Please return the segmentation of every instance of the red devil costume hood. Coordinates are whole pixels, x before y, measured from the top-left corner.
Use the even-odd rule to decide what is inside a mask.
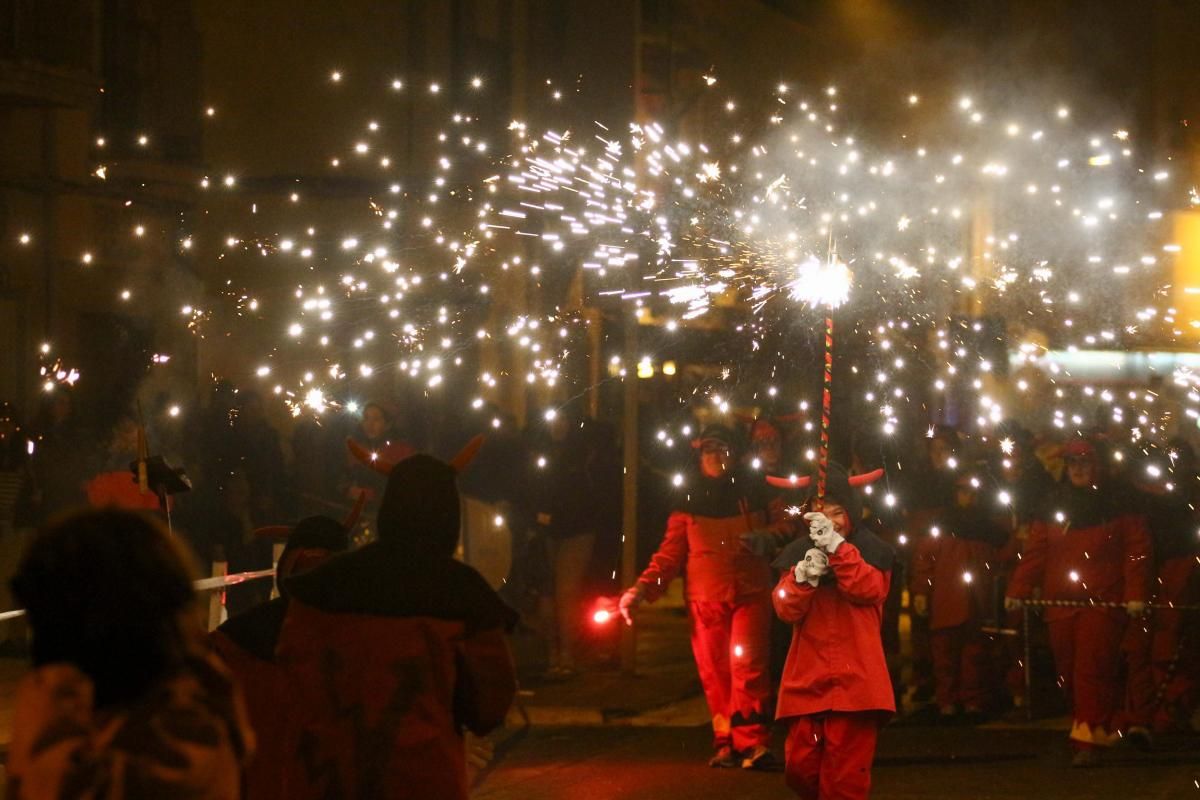
[[[860,491],[884,475],[881,469],[858,475],[851,475],[840,465],[835,462],[829,464],[827,469],[826,496],[832,502],[836,502],[844,508],[853,528],[847,540],[853,543],[867,563],[883,572],[890,572],[895,562],[895,552],[891,545],[871,531],[862,521],[863,507]],[[801,535],[789,544],[771,564],[777,569],[792,569],[813,545],[807,535]],[[780,488],[798,489],[813,488],[814,482],[811,476],[790,477],[786,478],[768,476],[767,481],[770,485]],[[808,507],[813,507],[816,501],[815,488],[806,502]]]
[[[881,476],[881,472],[851,477],[838,464],[829,464],[825,499],[845,507],[852,527],[834,553],[829,555],[829,571],[816,587],[795,580],[793,568],[813,544],[808,535],[800,535],[775,561],[776,566],[785,570],[772,595],[779,619],[795,627],[778,695],[776,718],[832,712],[894,712],[894,695],[882,647],[881,632],[883,605],[889,590],[894,552],[888,544],[867,529],[861,519],[860,487]]]
[[[516,623],[516,614],[506,606],[474,569],[453,559],[459,536],[459,499],[454,477],[473,452],[448,464],[426,455],[411,456],[393,467],[375,462],[376,469],[389,475],[378,517],[379,540],[286,583],[292,599],[276,653],[295,690],[295,716],[289,727],[289,761],[283,787],[286,797],[466,798],[463,729],[482,735],[502,722],[515,691],[515,678],[504,632]]]

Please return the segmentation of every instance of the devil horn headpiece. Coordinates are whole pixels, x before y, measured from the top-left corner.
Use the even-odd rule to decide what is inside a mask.
[[[253,532],[254,536],[262,539],[279,540],[286,540],[292,533],[294,526],[286,525],[271,525],[256,528]]]
[[[811,475],[799,476],[793,475],[789,477],[784,477],[767,475],[766,480],[768,484],[776,488],[795,489],[805,488],[809,486],[811,482]]]
[[[347,438],[347,446],[352,455],[361,463],[376,472],[386,477],[390,475],[396,464],[380,458],[378,453],[369,450],[352,438]],[[478,453],[485,440],[485,436],[481,434],[472,438],[448,463],[455,472],[461,474],[473,460]]]
[[[348,533],[356,526],[366,505],[368,492],[360,490],[357,494],[354,504],[341,523],[342,529]],[[282,541],[288,539],[294,531],[296,526],[290,525],[269,525],[254,529],[253,533],[258,538]]]
[[[861,487],[875,482],[884,475],[884,471],[881,467],[870,472],[848,476],[848,484],[853,487]]]
[[[769,485],[777,488],[794,489],[805,488],[809,486],[812,480],[811,476],[798,476],[794,475],[786,477],[767,475],[766,480]],[[871,484],[883,476],[884,469],[877,469],[870,472],[848,477],[847,482],[852,487],[859,487]]]

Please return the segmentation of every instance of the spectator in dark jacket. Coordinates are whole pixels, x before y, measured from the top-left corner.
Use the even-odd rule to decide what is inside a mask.
[[[463,800],[467,797],[464,730],[483,735],[502,722],[516,690],[514,669],[504,634],[517,619],[477,572],[453,558],[460,532],[460,500],[455,482],[456,467],[425,455],[414,455],[394,466],[375,462],[389,476],[378,516],[379,539],[287,582],[291,598],[276,653],[293,689],[295,717],[288,725],[282,792],[288,798],[363,797]]]
[[[223,669],[206,655],[200,640],[188,561],[167,532],[149,518],[128,511],[84,512],[53,524],[36,537],[13,580],[14,593],[27,610],[32,631],[32,671],[18,685],[11,743],[8,753],[8,799],[37,800],[66,797],[122,798],[177,797],[232,800],[241,796],[242,764],[253,744],[240,700]]]

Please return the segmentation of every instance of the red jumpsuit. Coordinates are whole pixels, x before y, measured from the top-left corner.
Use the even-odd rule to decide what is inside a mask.
[[[1196,675],[1200,670],[1200,637],[1191,625],[1185,625],[1186,612],[1167,608],[1156,608],[1148,616],[1129,626],[1125,643],[1129,672],[1124,722],[1129,726],[1137,726],[1160,732],[1187,725],[1197,705]],[[1196,535],[1198,499],[1194,490],[1189,494],[1168,491],[1157,487],[1144,487],[1143,495],[1156,558],[1156,579],[1153,584],[1153,602],[1158,605],[1182,606],[1200,603],[1200,542]]]
[[[1188,723],[1200,699],[1196,684],[1197,672],[1200,668],[1200,637],[1195,630],[1184,625],[1186,611],[1157,608],[1147,618],[1132,625],[1126,640],[1129,672],[1125,723],[1163,733]],[[1155,604],[1192,605],[1200,603],[1200,565],[1196,556],[1186,556],[1168,560],[1159,565],[1154,600]]]
[[[1152,548],[1143,517],[1114,510],[1093,521],[1073,525],[1069,520],[1043,519],[1033,522],[1028,543],[1008,588],[1008,596],[1027,600],[1038,587],[1044,600],[1119,603],[1148,600]],[[1078,749],[1110,745],[1115,741],[1114,716],[1121,704],[1121,643],[1128,616],[1122,608],[1048,607],[1044,614],[1059,677],[1073,704],[1072,744]]]
[[[829,556],[830,570],[816,589],[806,582],[797,582],[791,569],[785,572],[772,596],[778,617],[795,627],[779,693],[776,718],[788,720],[789,730],[786,747],[786,783],[801,797],[825,800],[855,800],[868,797],[872,763],[878,731],[887,716],[895,711],[894,697],[881,640],[883,605],[889,590],[890,573],[867,563],[854,543],[854,535]]]
[[[749,551],[740,539],[741,534],[757,530],[771,530],[786,538],[793,530],[780,502],[763,503],[754,511],[748,499],[731,495],[723,500],[732,501],[729,516],[708,516],[677,510],[670,515],[663,541],[638,581],[648,601],[656,600],[679,573],[686,559],[686,592],[690,611],[692,648],[712,719],[715,750],[728,745],[737,751],[747,751],[758,745],[769,745],[768,708],[770,697],[770,595],[773,573],[766,559]],[[707,502],[704,511],[721,508]]]
[[[995,528],[992,522],[981,515],[973,515],[963,522],[971,528],[958,531],[950,521],[957,515],[949,515],[948,524],[940,529],[937,536],[928,535],[919,542],[914,558],[910,593],[929,597],[929,624],[937,703],[942,708],[960,706],[968,710],[983,710],[988,700],[987,651],[988,642],[980,627],[990,604],[997,549],[992,542],[1003,540],[1003,530],[993,540],[982,527]]]

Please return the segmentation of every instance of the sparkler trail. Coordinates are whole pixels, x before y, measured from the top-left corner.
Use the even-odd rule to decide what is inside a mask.
[[[1161,437],[1166,429],[1148,393],[1117,394],[1080,384],[1049,354],[1129,346],[1153,336],[1192,345],[1197,330],[1179,325],[1160,277],[1182,250],[1170,237],[1169,211],[1188,206],[1187,190],[1172,186],[1170,170],[1136,157],[1127,131],[1082,135],[1068,110],[1059,107],[991,108],[966,96],[940,112],[899,93],[890,130],[858,129],[840,90],[777,85],[765,115],[745,114],[706,80],[708,103],[726,119],[705,141],[685,141],[663,123],[622,124],[618,119],[536,130],[529,122],[489,117],[486,76],[481,76],[461,108],[448,109],[428,176],[396,181],[387,126],[371,119],[330,162],[330,171],[371,187],[359,213],[314,220],[303,183],[259,193],[231,170],[214,170],[202,183],[206,199],[197,223],[163,243],[179,253],[196,253],[227,280],[218,293],[177,297],[182,324],[200,338],[233,342],[242,358],[254,357],[246,373],[301,414],[353,406],[389,373],[405,375],[427,393],[474,385],[470,406],[481,409],[513,380],[552,396],[578,394],[586,384],[567,363],[583,346],[587,305],[614,298],[672,331],[741,312],[719,358],[730,369],[696,391],[713,393],[716,408],[785,402],[747,370],[754,363],[771,376],[808,363],[785,330],[831,331],[827,306],[846,305],[843,358],[862,401],[877,410],[879,434],[892,437],[919,406],[919,397],[968,386],[980,404],[967,414],[985,432],[1012,415],[1065,430],[1083,428],[1098,404],[1135,440]],[[1006,321],[1018,354],[1011,392],[994,380],[1008,366],[980,352],[979,310]],[[1183,416],[1200,419],[1196,374],[1186,369],[1175,376],[1187,390]],[[141,242],[164,233],[144,229],[131,210],[128,230]],[[497,367],[483,352],[507,348],[522,355]],[[822,402],[821,462],[828,449],[828,405]],[[112,180],[121,164],[97,163],[97,179]],[[546,298],[527,307],[510,299],[528,290]],[[836,225],[837,267],[823,257]],[[135,298],[129,287],[114,288],[118,303]],[[105,254],[91,245],[80,268]],[[27,247],[37,231],[19,233]],[[443,95],[430,84],[431,103]]]

